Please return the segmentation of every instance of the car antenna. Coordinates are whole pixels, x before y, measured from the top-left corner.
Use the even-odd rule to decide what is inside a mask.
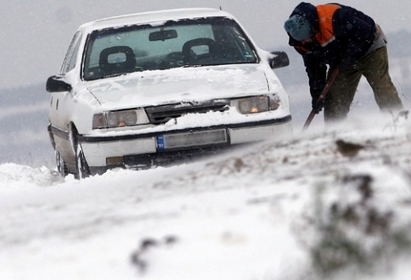
[[[220,11],[222,11],[222,6],[218,7],[220,8]]]

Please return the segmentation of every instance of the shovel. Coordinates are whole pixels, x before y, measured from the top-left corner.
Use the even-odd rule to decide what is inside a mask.
[[[331,73],[324,88],[318,98],[316,102],[316,105],[318,105],[321,101],[325,99],[328,93],[330,88],[334,82],[339,72],[339,67],[337,66]],[[312,109],[312,110],[307,119],[304,125],[302,130],[304,131],[307,130],[312,121],[314,117],[317,113],[315,109]]]

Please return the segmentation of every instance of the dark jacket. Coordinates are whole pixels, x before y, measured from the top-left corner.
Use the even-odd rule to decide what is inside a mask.
[[[297,51],[303,56],[304,62],[309,79],[311,94],[317,97],[324,87],[326,82],[326,76],[327,64],[333,67],[338,65],[342,70],[352,66],[366,54],[374,42],[376,29],[374,20],[370,17],[359,11],[354,8],[335,3],[315,6],[309,3],[301,2],[290,15],[299,14],[307,18],[310,22],[315,39],[313,43],[309,45],[302,45],[300,41],[296,41],[290,35],[289,45],[294,46]],[[319,21],[319,15],[323,17]]]

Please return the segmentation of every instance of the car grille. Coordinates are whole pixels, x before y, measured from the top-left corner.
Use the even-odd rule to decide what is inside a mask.
[[[169,121],[170,119],[177,118],[183,115],[191,113],[206,113],[211,111],[216,112],[222,112],[228,110],[230,102],[229,100],[224,99],[222,100],[217,100],[202,102],[185,102],[177,104],[167,105],[163,105],[150,107],[146,107],[145,109],[151,124],[163,124]]]

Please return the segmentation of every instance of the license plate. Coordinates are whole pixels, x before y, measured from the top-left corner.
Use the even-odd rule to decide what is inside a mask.
[[[161,135],[157,136],[157,145],[159,150],[164,150],[169,149],[190,147],[199,146],[209,145],[214,144],[220,144],[227,143],[227,135],[225,129],[221,129],[219,130],[215,130],[196,132],[192,132],[171,134]]]

